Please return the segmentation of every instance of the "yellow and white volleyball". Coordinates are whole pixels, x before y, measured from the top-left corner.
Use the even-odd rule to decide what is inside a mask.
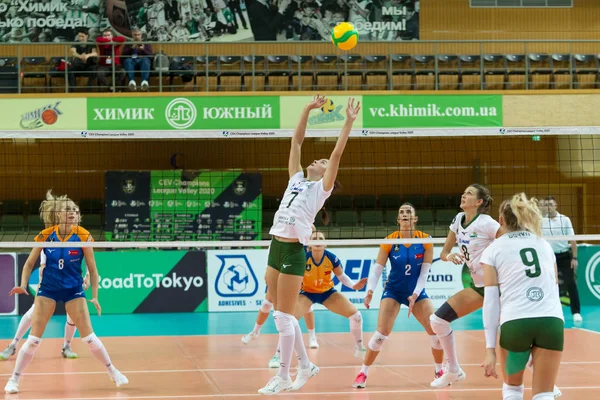
[[[358,34],[355,29],[353,24],[346,22],[342,22],[334,27],[331,35],[333,44],[340,49],[346,51],[350,50],[355,47],[358,42]]]
[[[334,103],[331,99],[325,99],[325,103],[324,104],[321,108],[322,112],[326,114],[333,112],[335,108]]]

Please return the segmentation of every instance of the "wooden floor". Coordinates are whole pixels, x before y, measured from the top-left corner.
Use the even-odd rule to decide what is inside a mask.
[[[265,384],[277,370],[265,368],[276,346],[277,335],[262,335],[247,346],[242,344],[238,335],[213,336],[123,337],[102,338],[115,364],[129,379],[130,385],[117,389],[80,339],[76,339],[73,348],[81,354],[78,360],[65,360],[60,357],[61,339],[45,339],[21,381],[21,394],[6,395],[6,399],[98,399],[232,399],[241,400],[259,397],[257,390]],[[370,371],[366,389],[358,390],[351,386],[361,362],[354,358],[350,334],[329,333],[319,335],[320,350],[309,350],[310,359],[321,368],[320,374],[311,380],[298,392],[281,394],[287,399],[348,399],[365,400],[408,399],[415,400],[436,399],[440,400],[501,399],[502,381],[484,378],[480,365],[485,346],[483,332],[479,331],[456,332],[459,359],[468,379],[447,390],[434,390],[429,387],[433,372],[427,334],[417,332],[392,333],[375,365]],[[595,379],[600,360],[600,334],[581,330],[567,329],[563,362],[557,384],[563,392],[562,400],[575,400],[600,399],[600,386]],[[7,381],[14,365],[14,357],[0,364],[0,374]],[[527,371],[525,399],[531,399],[531,374]]]

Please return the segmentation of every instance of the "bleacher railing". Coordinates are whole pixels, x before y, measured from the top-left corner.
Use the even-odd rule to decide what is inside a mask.
[[[329,42],[275,42],[187,43],[143,42],[152,44],[154,55],[149,72],[148,87],[141,85],[140,70],[135,71],[135,88],[122,66],[125,56],[121,56],[121,65],[112,62],[108,72],[103,72],[109,82],[99,82],[96,68],[82,71],[74,67],[71,48],[82,43],[27,43],[3,44],[0,48],[0,93],[81,92],[113,92],[135,90],[147,90],[157,92],[186,91],[252,91],[341,90],[525,90],[548,89],[600,89],[600,41],[582,41],[429,41],[360,43],[352,52],[345,53],[338,50]],[[115,57],[114,48],[110,57]]]

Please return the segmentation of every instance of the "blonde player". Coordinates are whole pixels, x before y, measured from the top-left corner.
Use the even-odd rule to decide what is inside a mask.
[[[20,377],[30,362],[41,343],[41,337],[51,316],[54,312],[57,302],[64,301],[66,310],[80,331],[83,340],[90,348],[93,355],[107,370],[110,379],[114,381],[118,387],[128,383],[128,379],[114,367],[103,344],[94,333],[92,328],[84,291],[83,292],[82,264],[84,256],[89,271],[93,297],[90,301],[101,315],[101,309],[98,299],[99,279],[94,258],[93,248],[80,246],[82,242],[93,242],[93,239],[87,230],[79,226],[79,214],[75,205],[67,196],[56,197],[48,190],[46,201],[50,203],[47,210],[55,215],[58,225],[45,229],[34,239],[38,242],[72,242],[75,246],[68,248],[34,248],[24,266],[21,279],[21,286],[13,288],[9,294],[27,294],[27,286],[34,263],[42,251],[46,254],[47,262],[35,301],[31,332],[18,354],[13,373],[5,387],[5,393],[18,393]]]
[[[369,341],[366,355],[360,371],[353,383],[353,388],[365,388],[369,369],[374,362],[385,342],[391,333],[402,304],[409,307],[408,316],[413,313],[430,337],[431,349],[435,366],[435,378],[442,376],[444,372],[442,367],[444,354],[439,340],[431,328],[429,319],[435,309],[425,290],[425,287],[433,259],[433,247],[432,243],[422,244],[392,245],[381,244],[375,265],[371,269],[367,286],[367,295],[364,300],[365,306],[369,309],[373,294],[388,258],[391,265],[391,270],[382,295],[378,317],[377,329]],[[397,219],[399,230],[388,235],[386,239],[410,238],[426,238],[430,235],[415,229],[418,218],[414,208],[410,203],[405,203],[399,209]]]
[[[27,331],[31,328],[33,313],[36,305],[34,303],[27,312],[23,316],[20,321],[16,332],[12,342],[0,353],[0,360],[5,361],[15,354],[18,343]],[[75,359],[79,356],[71,349],[71,343],[76,331],[76,326],[67,313],[67,320],[65,325],[64,338],[61,354],[63,358]],[[49,212],[44,207],[49,208],[53,205],[49,202],[43,202],[39,209],[40,217],[45,224],[45,229],[56,225],[55,213]],[[43,251],[40,255],[40,281],[42,277],[43,270],[46,264],[46,256]],[[89,275],[86,273],[83,287],[86,291],[90,284]],[[80,219],[80,212],[78,207],[76,209]]]
[[[448,371],[431,382],[431,388],[441,388],[465,379],[466,375],[459,365],[456,353],[453,333],[450,323],[481,308],[483,304],[484,289],[483,274],[480,263],[480,257],[485,249],[499,234],[500,224],[485,213],[489,210],[492,200],[488,188],[478,184],[473,184],[466,188],[461,198],[461,212],[454,218],[441,254],[441,259],[459,265],[468,264],[473,281],[471,287],[462,290],[453,296],[438,309],[430,318],[431,327],[439,339],[448,361]],[[450,253],[455,244],[459,245],[459,253]]]
[[[523,400],[523,373],[530,354],[533,353],[533,400],[554,400],[553,390],[561,361],[564,339],[564,318],[559,295],[556,260],[553,250],[549,243],[542,239],[542,216],[535,199],[528,200],[524,193],[518,193],[500,206],[500,221],[505,233],[485,250],[481,258],[485,283],[485,298],[483,312],[487,351],[484,365],[486,377],[496,376],[496,345],[499,317],[501,328],[500,342],[501,352],[501,363],[504,377],[503,400]]]
[[[346,119],[335,147],[329,159],[314,160],[307,168],[307,176],[304,175],[301,163],[301,150],[310,111],[322,107],[325,103],[325,98],[317,96],[302,110],[300,120],[293,134],[288,165],[289,181],[269,234],[273,237],[269,251],[267,273],[268,292],[273,301],[275,323],[280,336],[281,362],[279,373],[270,380],[267,385],[259,390],[260,394],[272,395],[287,390],[298,390],[312,377],[319,372],[318,367],[311,363],[304,347],[302,335],[298,322],[294,314],[305,269],[306,255],[304,247],[309,240],[315,217],[333,191],[341,158],[353,124],[360,110],[360,103],[355,103],[354,98],[349,99],[346,110]],[[299,367],[296,379],[292,384],[289,374],[290,365],[294,349],[298,355]]]

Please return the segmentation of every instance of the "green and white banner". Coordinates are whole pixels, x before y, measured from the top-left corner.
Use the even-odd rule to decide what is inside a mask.
[[[0,99],[4,124],[0,130],[0,138],[70,138],[79,137],[83,139],[118,138],[249,138],[288,137],[292,135],[302,109],[310,100],[312,96],[292,94],[277,96],[252,93],[244,95],[216,96],[190,95],[185,97],[151,96],[30,99]],[[566,121],[559,118],[562,114],[560,107],[565,101],[585,105],[591,103],[600,105],[600,95],[591,99],[576,95],[546,96],[501,95],[485,94],[415,94],[406,95],[370,94],[351,96],[362,103],[362,110],[353,126],[351,137],[515,135],[562,134],[594,134],[600,132],[600,128],[588,123],[584,126],[573,126],[573,119]],[[324,106],[309,113],[307,137],[337,137],[346,120],[346,108],[350,95],[338,93],[328,96]],[[541,97],[548,98],[548,106],[541,105]]]

